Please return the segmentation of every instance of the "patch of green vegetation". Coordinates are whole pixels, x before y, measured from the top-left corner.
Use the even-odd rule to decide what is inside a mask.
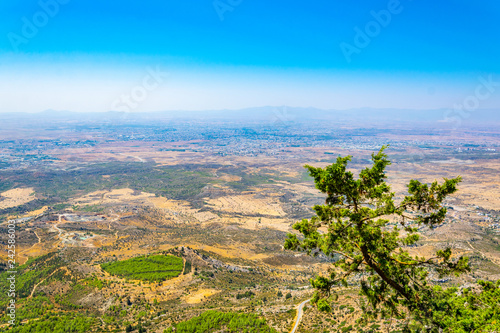
[[[64,294],[55,296],[54,299],[64,310],[77,310],[83,308],[83,306],[74,302],[79,299],[80,299],[91,292],[93,290],[90,288],[79,284],[75,286],[69,291]]]
[[[231,312],[225,313],[211,310],[202,314],[187,321],[175,325],[167,329],[166,332],[170,333],[174,332],[179,333],[196,333],[225,332],[234,332],[277,333],[277,331],[267,325],[266,321],[253,314],[237,313]]]
[[[191,262],[187,260],[186,259],[185,267],[183,272],[184,276],[185,274],[189,274],[191,272],[192,266]]]
[[[236,190],[240,191],[244,191],[249,189],[249,188],[263,184],[268,184],[273,182],[273,176],[265,173],[261,171],[257,173],[247,173],[242,170],[237,170],[239,171],[231,173],[242,178],[238,181],[228,182],[227,185]]]
[[[243,293],[239,293],[236,295],[236,299],[249,298],[250,298],[255,295],[255,293],[251,291],[247,291]]]
[[[187,199],[196,196],[211,180],[209,174],[200,170],[189,170],[180,166],[157,166],[153,163],[133,163],[116,162],[96,164],[72,170],[49,170],[45,171],[13,170],[4,170],[0,176],[0,190],[4,191],[19,187],[33,187],[36,193],[40,194],[45,198],[42,203],[35,199],[26,209],[35,209],[42,205],[52,205],[66,202],[70,198],[96,191],[129,188],[134,190],[147,192],[176,199]],[[0,213],[19,213],[23,211],[10,211]]]
[[[44,296],[35,296],[37,297],[21,299],[16,302],[16,317],[24,319],[33,319],[38,318],[43,316],[50,311],[54,310],[54,306],[48,298]],[[1,319],[4,324],[10,320],[11,320],[5,312]]]
[[[100,290],[104,287],[107,286],[108,282],[106,281],[101,280],[94,277],[95,278],[89,278],[81,281],[81,283],[83,283],[84,284]]]
[[[75,313],[67,314],[61,313],[57,315],[46,315],[40,320],[30,322],[26,324],[17,324],[12,328],[8,327],[4,328],[0,328],[0,332],[24,333],[41,332],[66,333],[66,332],[79,333],[89,332],[92,327],[96,324],[97,320],[94,318]]]
[[[48,199],[35,199],[25,204],[13,207],[2,209],[0,209],[0,215],[21,215],[27,212],[39,209],[44,206],[49,206],[54,203],[53,202],[52,200]],[[7,187],[7,189],[10,189],[15,187]],[[0,192],[2,191],[0,188]]]
[[[63,210],[71,206],[72,205],[68,204],[62,203],[64,204],[55,204],[53,207],[54,210],[58,211]]]
[[[30,295],[35,285],[42,281],[47,282],[50,280],[64,281],[65,271],[58,269],[65,264],[60,257],[55,253],[50,253],[48,254],[28,261],[23,265],[17,267],[16,282],[16,298],[23,298]],[[0,290],[8,290],[8,285],[9,281],[7,279],[11,274],[4,272],[0,275]],[[8,302],[7,293],[0,293],[0,306],[4,305]]]
[[[97,213],[102,212],[104,211],[104,207],[97,205],[87,205],[78,208],[80,209],[77,209],[82,212],[93,212]]]
[[[107,263],[101,265],[101,268],[111,274],[128,279],[155,282],[163,281],[180,275],[183,270],[183,261],[181,258],[169,255],[154,255],[133,258],[126,260]]]

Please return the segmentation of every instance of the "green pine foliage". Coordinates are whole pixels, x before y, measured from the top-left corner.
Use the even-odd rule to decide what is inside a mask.
[[[35,285],[41,281],[62,280],[63,271],[58,270],[64,263],[56,253],[50,253],[39,257],[30,259],[24,264],[16,267],[16,298],[24,298],[29,296]],[[5,271],[5,272],[0,273],[0,290],[8,290],[9,281],[7,279],[11,274]],[[6,292],[2,292],[0,295],[0,306],[6,305],[9,299]]]
[[[239,333],[277,333],[277,331],[267,325],[265,320],[259,318],[253,314],[236,313],[230,312],[227,313],[211,310],[205,312],[199,316],[193,318],[189,320],[175,325],[166,330],[167,333],[207,333],[216,332]]]
[[[251,291],[247,291],[243,293],[239,293],[236,295],[236,299],[240,299],[249,298],[253,297],[255,294],[255,293]]]
[[[111,274],[128,279],[135,280],[139,280],[151,282],[157,282],[162,281],[179,276],[183,270],[183,259],[181,258],[169,255],[153,255],[151,256],[144,256],[133,258],[126,260],[107,263],[101,265],[101,268]]]
[[[15,333],[82,333],[89,332],[92,327],[97,323],[97,318],[89,317],[83,315],[71,314],[68,315],[64,314],[59,315],[48,315],[43,318],[43,320],[35,321],[25,324],[17,324],[11,328],[8,328],[8,332]],[[4,331],[1,328],[0,331]]]
[[[432,312],[436,322],[442,322],[449,332],[465,333],[468,332],[500,332],[500,281],[493,282],[485,281],[478,281],[480,291],[465,288],[461,290],[457,288],[450,288],[442,291],[441,287],[436,287],[436,293],[440,296],[436,303],[436,309]]]
[[[432,328],[449,332],[485,332],[495,327],[500,307],[498,301],[498,284],[483,283],[483,292],[465,291],[461,294],[455,289],[444,290],[433,286],[427,278],[430,271],[442,276],[453,274],[458,275],[469,270],[468,258],[461,257],[453,261],[451,248],[440,250],[431,258],[427,258],[410,255],[407,249],[419,240],[418,228],[425,227],[432,228],[443,223],[447,212],[443,204],[446,197],[456,192],[462,178],[446,179],[441,183],[425,184],[413,179],[408,184],[408,195],[398,202],[395,201],[395,194],[387,183],[385,169],[391,163],[384,152],[386,145],[377,153],[372,155],[373,165],[362,170],[357,178],[347,169],[351,156],[339,157],[335,163],[325,168],[306,166],[318,189],[327,195],[325,204],[313,206],[316,216],[296,223],[293,228],[302,235],[289,234],[285,244],[286,249],[304,251],[312,255],[322,253],[337,259],[327,274],[315,278],[311,282],[316,291],[312,301],[323,311],[330,311],[332,302],[336,300],[335,287],[346,286],[353,276],[358,276],[363,308],[366,322],[371,318],[389,318],[407,319],[407,331],[412,324],[418,332]]]

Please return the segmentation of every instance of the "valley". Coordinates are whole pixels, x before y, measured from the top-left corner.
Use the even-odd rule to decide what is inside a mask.
[[[62,122],[43,127],[30,123],[17,133],[7,132],[0,139],[0,232],[2,247],[7,245],[7,223],[14,220],[16,228],[17,297],[19,329],[44,323],[73,325],[83,332],[121,332],[144,329],[148,332],[179,332],[201,318],[220,318],[221,327],[230,327],[233,317],[227,313],[238,313],[238,320],[262,327],[261,332],[290,332],[294,327],[298,306],[314,294],[308,280],[326,269],[333,259],[322,255],[315,257],[282,249],[284,242],[294,223],[313,214],[311,207],[326,201],[304,169],[304,164],[323,167],[334,162],[337,156],[353,155],[352,171],[358,171],[369,164],[370,154],[385,144],[390,144],[387,154],[393,163],[388,168],[388,183],[401,201],[410,178],[430,182],[460,175],[464,178],[458,192],[447,200],[448,213],[446,223],[434,229],[421,228],[422,239],[409,252],[427,257],[440,248],[451,247],[455,255],[468,255],[474,269],[469,274],[444,279],[431,275],[432,283],[445,286],[458,286],[474,283],[477,279],[500,280],[500,142],[496,129],[485,127],[475,128],[459,136],[451,130],[426,128],[414,129],[378,129],[335,123],[277,124],[215,121],[202,124],[177,121],[154,125],[150,123],[130,124],[125,121],[94,128],[88,123]],[[303,315],[296,332],[346,332],[359,327],[360,308],[358,291],[353,283],[342,289],[332,313],[324,315],[308,303],[303,308]],[[398,322],[380,321],[365,327],[367,332],[386,331]],[[6,287],[7,251],[2,251],[2,288]],[[2,307],[8,300],[2,295]]]

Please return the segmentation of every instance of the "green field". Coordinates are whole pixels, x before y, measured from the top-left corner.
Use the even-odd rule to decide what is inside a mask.
[[[181,322],[166,330],[167,333],[177,332],[178,333],[198,333],[221,332],[246,333],[277,333],[277,331],[267,325],[265,320],[260,318],[253,314],[231,312],[227,313],[211,310],[202,314],[187,321]]]
[[[128,279],[135,280],[139,280],[153,282],[165,281],[165,280],[179,276],[183,270],[183,259],[169,255],[151,255],[153,256],[139,257],[126,260],[102,264],[101,268],[111,274]]]

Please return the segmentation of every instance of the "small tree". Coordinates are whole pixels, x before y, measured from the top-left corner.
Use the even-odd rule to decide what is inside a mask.
[[[305,219],[292,226],[304,236],[301,240],[294,234],[289,234],[285,244],[285,249],[306,251],[310,254],[316,255],[320,253],[338,258],[329,270],[327,276],[319,276],[311,280],[312,286],[317,289],[312,301],[321,310],[330,311],[330,301],[337,298],[333,287],[341,285],[347,286],[348,278],[358,275],[361,293],[367,298],[361,302],[366,317],[391,316],[404,318],[410,315],[420,321],[439,327],[443,327],[442,322],[433,317],[433,310],[437,306],[436,291],[427,281],[429,271],[433,270],[441,276],[453,273],[458,274],[469,269],[467,258],[462,257],[452,262],[450,248],[438,251],[434,257],[426,258],[410,255],[407,249],[419,240],[418,229],[422,225],[432,228],[442,223],[445,219],[446,209],[442,204],[445,198],[456,191],[461,178],[445,179],[443,183],[433,182],[430,186],[412,179],[408,186],[408,194],[399,204],[394,201],[395,195],[385,181],[386,177],[385,170],[390,163],[385,152],[386,145],[376,154],[372,154],[373,165],[361,171],[357,180],[347,168],[351,156],[339,157],[335,163],[325,168],[318,168],[305,165],[316,184],[316,188],[327,195],[325,204],[312,207],[316,215],[309,220]]]

